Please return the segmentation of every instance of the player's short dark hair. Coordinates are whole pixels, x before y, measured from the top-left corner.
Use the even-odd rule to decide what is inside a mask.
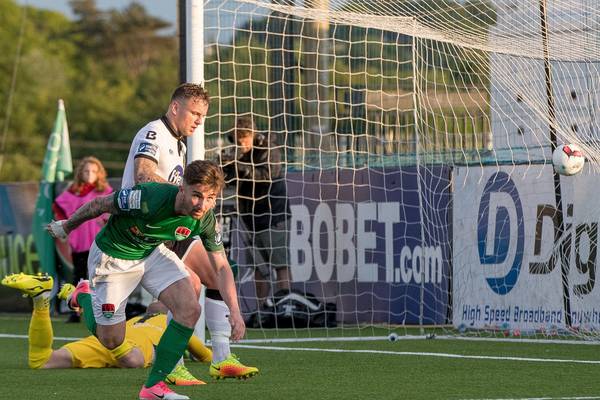
[[[186,166],[183,177],[184,181],[187,185],[194,185],[201,184],[213,188],[217,191],[221,191],[225,184],[225,179],[221,167],[214,162],[206,160],[196,160]]]
[[[256,130],[254,120],[251,114],[243,114],[237,118],[235,135],[239,138],[242,137],[246,137],[254,134]]]
[[[208,104],[209,102],[209,97],[208,92],[202,85],[193,83],[183,83],[176,88],[173,93],[171,97],[171,101],[188,99],[192,98],[196,98],[202,100]]]

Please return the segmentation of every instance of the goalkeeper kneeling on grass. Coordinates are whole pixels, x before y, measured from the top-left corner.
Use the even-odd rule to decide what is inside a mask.
[[[53,278],[46,275],[29,275],[20,273],[6,276],[2,281],[2,285],[21,291],[24,296],[32,298],[33,302],[33,310],[29,326],[29,367],[33,369],[77,368],[103,368],[120,367],[119,363],[112,353],[102,345],[94,335],[67,344],[56,350],[52,350],[53,340],[53,330],[49,310],[51,290],[53,286]],[[133,347],[137,347],[143,355],[143,362],[136,367],[147,367],[153,364],[154,356],[154,349],[167,325],[166,309],[161,303],[157,302],[150,305],[146,314],[135,317],[127,321],[125,338]],[[166,382],[177,385],[200,385],[205,383],[192,377],[183,364],[179,364],[167,377]],[[212,357],[212,351],[205,347],[197,337],[192,336],[188,344],[188,350],[193,357],[199,361],[210,364]],[[64,298],[72,285],[66,284],[58,295],[59,298]]]

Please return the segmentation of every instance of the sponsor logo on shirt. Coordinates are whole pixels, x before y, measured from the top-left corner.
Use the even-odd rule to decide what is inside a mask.
[[[138,154],[145,154],[154,157],[156,156],[158,150],[158,146],[155,144],[144,142],[145,143],[140,143],[140,144],[137,151]]]
[[[191,230],[188,228],[184,226],[180,226],[176,228],[175,233],[175,238],[178,242],[179,241],[186,239],[191,233]]]
[[[136,209],[140,209],[141,195],[141,190],[124,189],[119,192],[118,199],[118,206],[121,210],[126,211]]]
[[[171,172],[168,177],[168,182],[178,185],[181,184],[183,176],[183,168],[181,165],[177,165]]]
[[[104,304],[102,304],[102,313],[105,318],[112,318],[114,315],[115,310],[115,306],[114,304],[106,303]]]
[[[158,245],[163,242],[162,240],[152,236],[147,236],[147,234],[141,231],[141,229],[136,226],[130,226],[128,229],[131,234],[133,235],[130,239],[138,244],[145,245]],[[152,234],[152,232],[149,233]]]

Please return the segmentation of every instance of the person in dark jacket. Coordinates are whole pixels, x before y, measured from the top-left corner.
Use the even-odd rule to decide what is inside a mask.
[[[236,187],[238,197],[237,210],[246,229],[250,260],[255,266],[255,284],[258,301],[258,309],[262,308],[271,288],[271,269],[275,269],[276,277],[274,291],[285,289],[290,290],[290,275],[288,262],[289,208],[284,176],[285,168],[282,164],[281,148],[276,147],[267,135],[257,132],[251,115],[242,115],[237,119],[236,128],[230,139],[237,144],[234,155],[224,155],[224,168],[227,184]],[[266,264],[258,264],[256,257],[258,252]]]

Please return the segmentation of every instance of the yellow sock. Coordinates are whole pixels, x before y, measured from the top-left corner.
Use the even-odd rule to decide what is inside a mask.
[[[53,332],[49,310],[49,297],[40,295],[34,298],[34,308],[29,326],[29,367],[33,369],[41,368],[48,360],[52,354]]]
[[[194,357],[200,361],[206,363],[210,363],[212,360],[212,351],[205,346],[196,336],[192,336],[188,344],[188,348]]]

